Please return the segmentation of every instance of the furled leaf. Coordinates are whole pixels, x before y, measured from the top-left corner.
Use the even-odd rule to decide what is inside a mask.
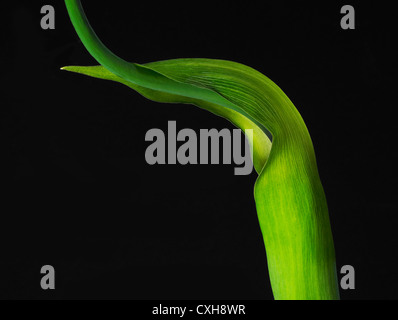
[[[160,102],[190,103],[212,112],[229,120],[241,129],[254,129],[253,152],[253,161],[259,176],[256,182],[254,193],[259,221],[265,245],[272,288],[275,299],[339,299],[336,273],[334,248],[326,200],[318,172],[312,141],[302,118],[292,102],[276,84],[259,72],[247,66],[235,62],[209,59],[179,59],[162,61],[145,64],[129,63],[111,53],[100,41],[90,26],[78,0],[65,0],[67,8],[72,22],[81,40],[91,54],[103,66],[87,67],[64,67],[63,69],[125,84],[149,99]]]
[[[157,102],[193,104],[229,120],[243,131],[246,129],[253,129],[253,145],[251,146],[253,150],[253,163],[257,172],[260,173],[269,155],[271,147],[271,142],[265,132],[247,118],[241,115],[240,113],[228,108],[224,108],[218,105],[203,100],[190,98],[150,89],[134,84],[112,73],[102,66],[80,67],[82,66],[69,66],[61,68],[64,70],[84,74],[92,77],[119,82],[133,89],[149,99]]]

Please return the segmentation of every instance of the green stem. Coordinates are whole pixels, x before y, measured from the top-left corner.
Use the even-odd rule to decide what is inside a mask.
[[[180,59],[155,62],[144,65],[127,62],[110,52],[98,38],[88,22],[79,0],[65,0],[71,20],[82,42],[97,61],[110,72],[97,67],[66,67],[69,70],[123,83],[154,101],[188,103],[194,104],[228,119],[242,129],[253,128],[255,133],[254,150],[254,162],[259,176],[256,182],[254,193],[259,221],[266,249],[269,273],[275,299],[339,299],[339,293],[335,262],[334,246],[325,194],[319,177],[313,145],[307,128],[300,114],[285,93],[272,81],[252,68],[230,61],[203,59]],[[268,136],[272,135],[272,148]]]

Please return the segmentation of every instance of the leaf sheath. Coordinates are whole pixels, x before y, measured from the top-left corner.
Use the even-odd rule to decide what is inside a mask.
[[[70,66],[62,69],[102,79],[116,81],[128,86],[149,99],[159,102],[193,104],[229,120],[241,129],[253,129],[253,163],[259,176],[255,185],[254,194],[258,216],[266,250],[269,273],[275,299],[339,299],[337,280],[334,247],[325,194],[318,173],[315,154],[310,135],[300,114],[285,93],[273,82],[263,74],[247,66],[231,61],[208,59],[177,59],[141,64],[127,62],[110,52],[100,41],[91,27],[78,0],[65,0],[66,5],[72,22],[81,40],[91,54],[102,66],[88,67]]]

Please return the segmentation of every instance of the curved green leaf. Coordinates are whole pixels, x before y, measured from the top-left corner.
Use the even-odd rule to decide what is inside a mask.
[[[266,133],[251,121],[237,112],[231,109],[222,107],[218,105],[199,99],[195,99],[150,89],[136,85],[112,73],[102,66],[92,66],[88,67],[76,66],[62,67],[63,70],[74,72],[101,79],[115,81],[123,84],[135,90],[145,97],[156,102],[171,103],[177,103],[192,104],[209,111],[230,121],[244,132],[245,129],[253,129],[253,145],[251,145],[253,152],[253,164],[257,172],[260,173],[268,158],[271,148],[271,142]]]
[[[63,69],[96,77],[120,82],[132,88],[151,100],[162,102],[190,103],[212,112],[229,120],[241,129],[254,129],[253,152],[253,161],[259,176],[256,182],[254,193],[259,221],[265,245],[272,288],[275,299],[339,299],[334,248],[326,200],[318,172],[312,141],[302,118],[292,102],[276,84],[259,72],[247,66],[231,61],[204,59],[179,59],[162,61],[145,64],[129,63],[116,56],[105,47],[92,30],[78,0],[65,0],[73,25],[86,48],[102,66],[88,67],[67,67]],[[272,150],[270,140],[272,136]]]

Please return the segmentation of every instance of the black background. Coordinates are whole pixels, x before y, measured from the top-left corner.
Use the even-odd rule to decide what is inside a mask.
[[[234,128],[229,122],[192,106],[158,104],[147,100],[128,88],[118,84],[60,71],[60,67],[67,65],[93,65],[97,64],[84,48],[71,25],[62,1],[19,1],[3,6],[2,15],[0,149],[1,160],[0,271],[0,297],[10,299],[62,298],[195,299],[272,299],[264,250],[253,198],[254,172],[249,176],[234,176],[233,165],[148,165],[145,161],[145,133],[152,128],[167,129],[167,120],[177,120],[177,129]],[[172,58],[199,57],[233,60],[250,66],[264,73],[279,85],[292,100],[303,116],[314,142],[320,174],[327,197],[335,242],[338,271],[344,264],[354,265],[356,272],[356,290],[341,291],[342,299],[398,299],[396,245],[397,241],[396,150],[396,89],[392,47],[397,38],[393,31],[395,17],[392,8],[381,2],[370,4],[351,2],[356,10],[356,30],[340,29],[340,7],[347,3],[312,4],[308,2],[266,1],[226,1],[171,3],[120,1],[82,1],[92,25],[105,44],[124,59],[141,63]],[[46,264],[54,266],[56,273],[56,291],[40,289],[40,267]],[[56,9],[56,30],[40,29],[40,7],[51,3]]]

